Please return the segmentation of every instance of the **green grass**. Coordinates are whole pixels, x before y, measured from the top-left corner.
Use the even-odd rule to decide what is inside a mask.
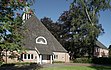
[[[111,65],[110,67],[108,66],[66,66],[62,67],[51,67],[39,69],[42,70],[111,70]]]

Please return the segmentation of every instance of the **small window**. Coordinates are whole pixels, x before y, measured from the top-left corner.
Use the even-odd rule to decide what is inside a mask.
[[[37,56],[35,56],[35,59],[37,59]]]
[[[58,55],[55,55],[54,58],[57,59],[58,59]]]
[[[25,53],[24,55],[24,59],[27,59],[27,55]]]
[[[33,54],[31,54],[31,59],[33,59]]]
[[[39,38],[38,41],[39,42],[45,43],[45,40],[41,38]]]
[[[30,59],[30,54],[28,54],[28,59]]]

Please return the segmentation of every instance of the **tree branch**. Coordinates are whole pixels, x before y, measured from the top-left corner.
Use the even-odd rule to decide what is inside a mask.
[[[80,0],[84,7],[85,7],[85,11],[88,18],[88,19],[92,25],[94,25],[92,21],[88,12],[87,7],[84,2],[83,0]]]

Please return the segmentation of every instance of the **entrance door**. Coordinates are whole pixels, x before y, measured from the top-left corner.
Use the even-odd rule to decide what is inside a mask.
[[[50,55],[43,55],[42,60],[43,63],[50,63]]]

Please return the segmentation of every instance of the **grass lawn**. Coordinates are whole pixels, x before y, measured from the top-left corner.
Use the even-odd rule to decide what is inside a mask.
[[[54,67],[42,68],[39,70],[111,70],[111,65],[110,67],[108,66],[66,66],[62,67]]]

